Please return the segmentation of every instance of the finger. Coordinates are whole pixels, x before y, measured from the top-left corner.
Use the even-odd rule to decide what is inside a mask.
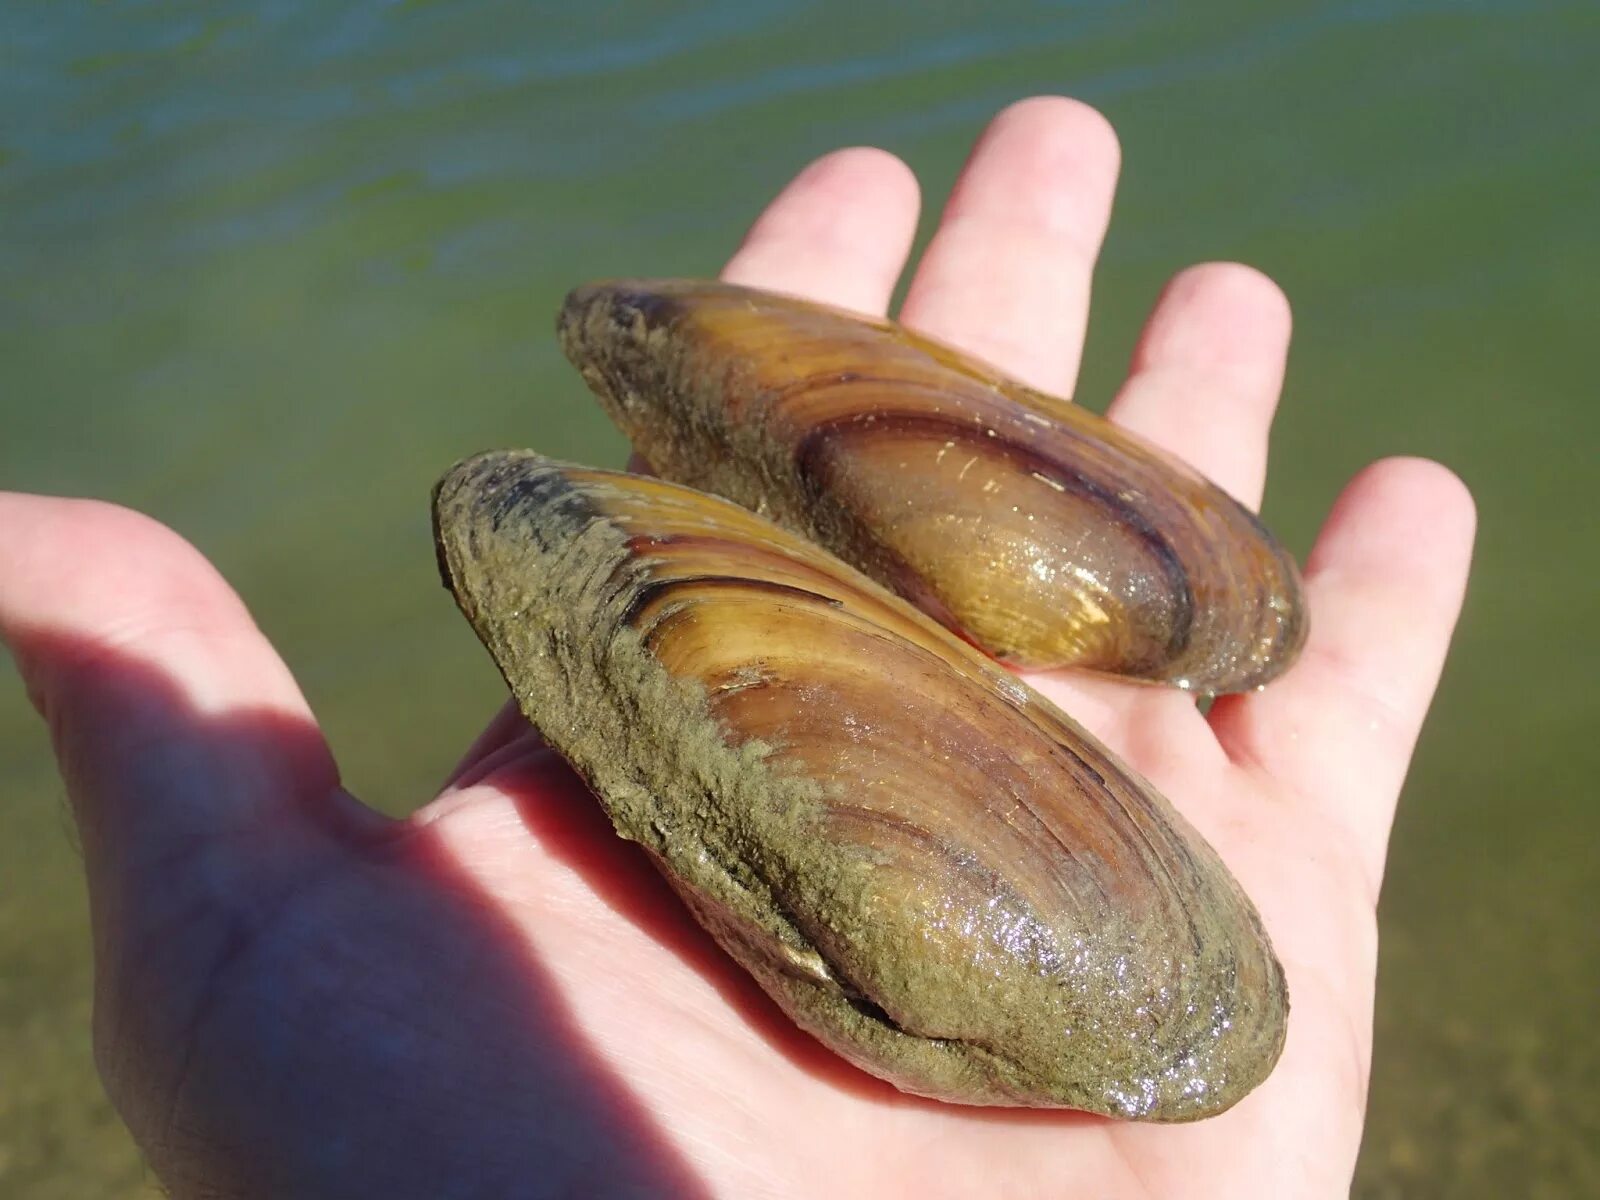
[[[1252,509],[1259,506],[1265,480],[1269,428],[1282,386],[1291,330],[1290,305],[1281,290],[1264,274],[1238,263],[1212,263],[1191,268],[1174,277],[1160,297],[1137,345],[1128,379],[1107,413],[1115,421],[1184,459]]]
[[[1105,118],[1088,106],[1060,97],[1037,97],[1014,104],[995,118],[981,137],[958,180],[910,288],[901,316],[906,324],[977,355],[1039,389],[1069,395],[1076,380],[1088,316],[1091,275],[1108,222],[1120,157],[1116,136]]]
[[[725,281],[784,292],[874,315],[884,314],[915,235],[919,203],[917,183],[909,168],[892,154],[870,148],[851,148],[829,154],[804,169],[765,209],[721,274]]]
[[[1350,830],[1375,890],[1379,878],[1398,793],[1437,681],[1462,601],[1473,539],[1474,508],[1465,486],[1445,468],[1425,460],[1390,459],[1366,468],[1345,490],[1332,511],[1307,565],[1306,588],[1311,633],[1300,661],[1282,678],[1259,693],[1218,699],[1210,720],[1221,744],[1234,760],[1267,771],[1315,810]]]
[[[357,818],[336,799],[337,771],[299,690],[232,590],[190,545],[152,520],[107,504],[0,493],[0,635],[14,652],[31,697],[49,724],[80,830],[92,887],[135,888],[139,871],[205,870],[204,850],[220,843],[249,847],[257,864],[272,846],[313,835],[319,821]]]

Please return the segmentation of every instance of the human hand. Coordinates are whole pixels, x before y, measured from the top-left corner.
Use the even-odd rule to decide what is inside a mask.
[[[637,849],[618,840],[582,786],[510,709],[493,722],[440,796],[403,822],[380,817],[347,794],[301,694],[234,594],[190,546],[144,517],[98,503],[0,495],[0,628],[51,731],[79,826],[95,924],[97,1056],[107,1088],[160,1178],[176,1197],[675,1195],[1314,1197],[1347,1192],[1365,1108],[1376,948],[1374,909],[1394,804],[1461,599],[1474,521],[1465,488],[1434,464],[1395,459],[1364,470],[1338,500],[1306,568],[1312,635],[1298,666],[1264,692],[1220,699],[1205,716],[1185,694],[1053,674],[1030,680],[1151,779],[1214,845],[1258,905],[1287,972],[1293,1008],[1285,1052],[1271,1079],[1227,1114],[1190,1126],[1146,1126],[1060,1112],[960,1108],[909,1097],[849,1067],[793,1028],[692,922]],[[1118,151],[1104,120],[1073,102],[1039,98],[1007,109],[984,135],[918,268],[900,318],[1051,392],[1070,394],[1086,325],[1090,271],[1109,212]],[[1288,307],[1272,283],[1244,267],[1211,264],[1181,273],[1157,303],[1111,415],[1199,467],[1248,504],[1258,502],[1289,332]],[[918,198],[908,170],[881,152],[849,149],[812,164],[771,204],[725,271],[726,278],[881,314],[912,242]]]

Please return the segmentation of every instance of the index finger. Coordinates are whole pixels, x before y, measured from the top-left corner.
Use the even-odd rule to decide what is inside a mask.
[[[916,226],[919,200],[916,179],[902,161],[883,151],[861,147],[832,152],[803,169],[762,212],[720,275],[727,282],[782,292],[876,316],[883,315],[907,257]]]

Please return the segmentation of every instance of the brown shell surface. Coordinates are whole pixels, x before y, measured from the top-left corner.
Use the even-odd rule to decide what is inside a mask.
[[[1199,1119],[1228,1107],[1268,1074],[1281,1048],[1288,1005],[1283,975],[1253,907],[1211,849],[1154,790],[1040,695],[900,599],[806,541],[731,503],[657,480],[567,466],[524,451],[483,454],[458,465],[436,488],[434,518],[442,575],[530,719],[593,787],[621,835],[642,844],[710,933],[799,1024],[849,1060],[911,1092],[964,1103],[1071,1107],[1111,1115],[1169,1121]]]
[[[1302,645],[1307,626],[1296,564],[1248,510],[1192,469],[1081,407],[1028,388],[969,356],[892,324],[775,294],[694,279],[591,284],[570,294],[558,324],[563,347],[618,425],[661,476],[729,498],[824,546],[1005,662],[1028,668],[1072,666],[1212,692],[1253,689],[1285,669]]]

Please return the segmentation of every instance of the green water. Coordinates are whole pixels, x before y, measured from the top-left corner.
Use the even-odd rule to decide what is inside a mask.
[[[1596,703],[1598,405],[1592,363],[1600,272],[1600,4],[1519,2],[919,3],[610,0],[585,4],[2,2],[0,30],[0,486],[109,497],[155,513],[198,543],[234,581],[299,674],[357,792],[396,812],[423,799],[492,707],[500,688],[437,585],[425,517],[429,483],[458,454],[505,443],[608,464],[624,447],[567,371],[548,334],[556,302],[574,281],[610,274],[710,274],[763,201],[806,158],[842,143],[876,143],[907,157],[937,198],[987,114],[1028,92],[1067,91],[1102,106],[1122,132],[1127,174],[1102,269],[1084,397],[1106,397],[1161,280],[1188,261],[1231,256],[1266,267],[1296,300],[1298,332],[1267,515],[1301,552],[1343,478],[1372,457],[1398,451],[1441,457],[1472,483],[1483,511],[1478,569],[1456,653],[1403,803],[1388,885],[1371,1121],[1357,1187],[1361,1197],[1600,1195],[1600,966]],[[144,1173],[91,1073],[84,899],[59,785],[9,664],[0,664],[0,1197],[139,1196]]]

